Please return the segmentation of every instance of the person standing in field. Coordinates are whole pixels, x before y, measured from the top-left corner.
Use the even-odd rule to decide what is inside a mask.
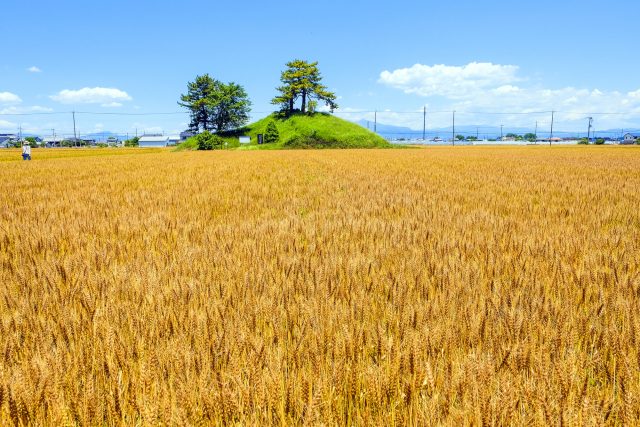
[[[24,142],[23,145],[22,150],[22,154],[23,160],[31,160],[31,147],[29,143],[30,142]]]

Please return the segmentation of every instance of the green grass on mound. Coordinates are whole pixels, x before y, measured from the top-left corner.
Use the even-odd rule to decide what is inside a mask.
[[[227,148],[250,149],[277,149],[360,148],[388,148],[392,145],[380,136],[355,123],[344,120],[327,113],[303,114],[299,113],[286,117],[275,113],[236,131],[222,133],[221,135],[228,143]],[[279,134],[279,142],[257,145],[257,135],[266,133],[267,126],[271,121],[275,121]],[[196,141],[188,140],[178,146],[178,149],[197,149]],[[248,136],[252,139],[250,144],[238,144],[238,136]]]

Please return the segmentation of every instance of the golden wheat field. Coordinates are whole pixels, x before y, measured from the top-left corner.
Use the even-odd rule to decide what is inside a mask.
[[[21,162],[17,150],[0,151],[0,425],[8,425],[534,425],[634,425],[640,420],[640,147],[446,147],[398,150],[336,151],[171,152],[163,150],[33,150],[33,162]]]

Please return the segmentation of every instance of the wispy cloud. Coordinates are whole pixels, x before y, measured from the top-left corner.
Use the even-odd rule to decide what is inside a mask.
[[[124,104],[117,102],[109,102],[111,103],[107,103],[101,104],[102,107],[111,108],[115,108],[120,107]]]
[[[32,66],[28,68],[27,67],[27,71],[33,73],[38,73],[42,72],[42,70],[36,66]]]
[[[53,100],[65,104],[99,104],[112,106],[111,103],[117,103],[120,101],[129,101],[133,99],[126,92],[116,88],[94,87],[92,88],[86,87],[78,90],[72,90],[66,89],[59,92],[58,94],[49,97]]]
[[[0,109],[0,114],[20,114],[27,113],[48,112],[52,112],[54,109],[47,107],[39,106],[21,106],[20,107],[12,106]]]
[[[4,120],[0,120],[0,129],[12,129],[18,126],[14,123],[9,121]]]
[[[22,102],[21,98],[17,95],[9,92],[0,92],[0,103],[7,104],[13,104]]]

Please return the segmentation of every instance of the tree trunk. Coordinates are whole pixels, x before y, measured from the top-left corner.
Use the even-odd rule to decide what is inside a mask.
[[[306,90],[303,90],[302,93],[302,101],[301,112],[304,113],[305,113],[306,107]]]
[[[293,113],[294,105],[294,100],[292,96],[289,100],[289,114],[291,114]]]

